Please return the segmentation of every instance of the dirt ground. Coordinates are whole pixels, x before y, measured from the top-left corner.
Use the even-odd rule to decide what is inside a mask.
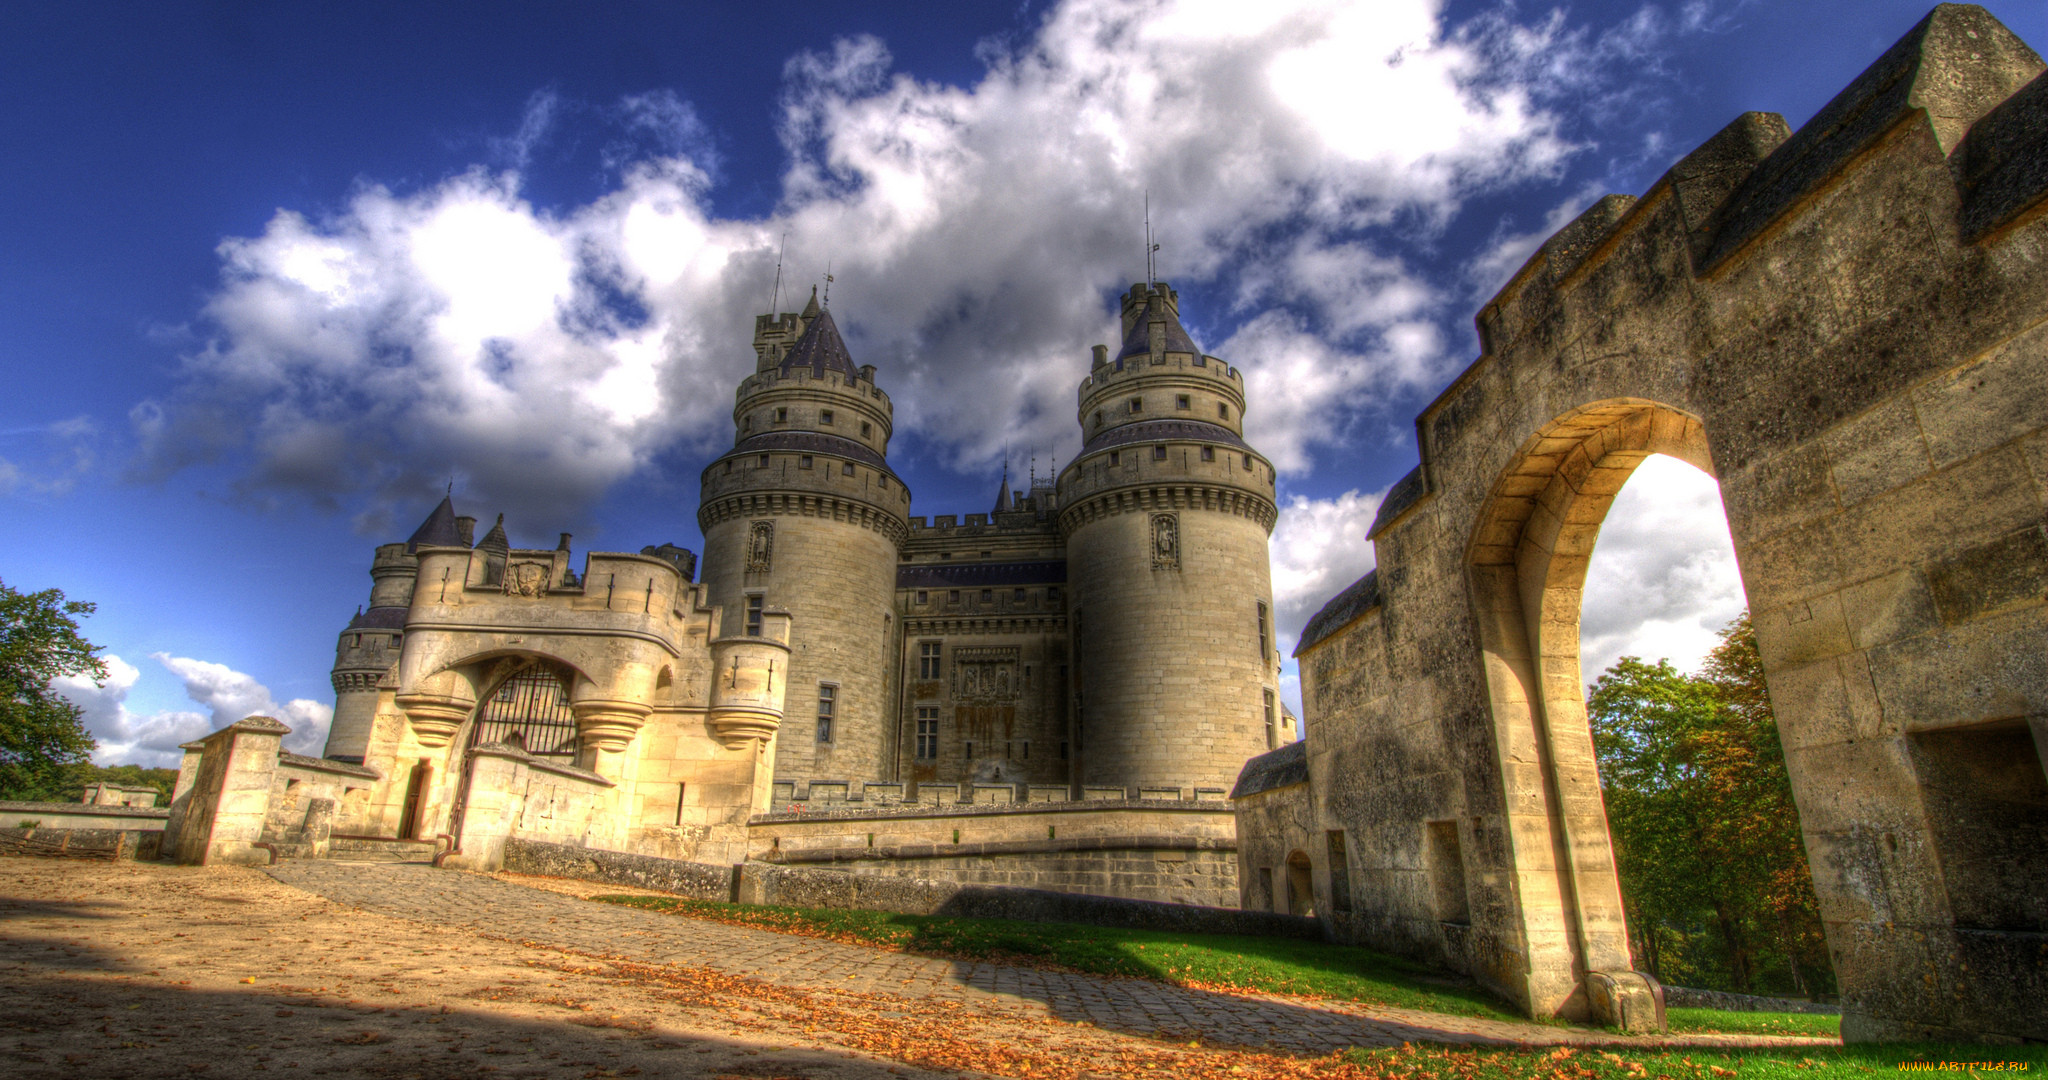
[[[0,857],[0,1075],[17,1078],[237,1076],[254,1073],[375,1077],[526,1076],[700,1076],[757,1080],[871,1080],[936,1076],[1261,1076],[1324,1072],[1309,1060],[1181,1046],[969,1005],[801,990],[680,964],[633,964],[346,908],[243,868]],[[542,882],[562,891],[589,891],[572,884]]]

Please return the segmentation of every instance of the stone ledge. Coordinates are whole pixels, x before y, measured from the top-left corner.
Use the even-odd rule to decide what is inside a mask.
[[[915,804],[869,809],[859,807],[792,813],[785,812],[757,815],[749,819],[748,825],[815,823],[821,821],[871,820],[901,820],[923,818],[959,818],[1013,814],[1095,813],[1105,811],[1133,811],[1163,813],[1201,813],[1228,817],[1234,812],[1227,801],[1103,799],[1059,802],[927,806]]]

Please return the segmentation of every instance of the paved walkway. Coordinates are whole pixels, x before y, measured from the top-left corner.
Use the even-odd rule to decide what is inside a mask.
[[[1020,1019],[1049,1017],[1139,1036],[1316,1054],[1350,1046],[1386,1046],[1409,1042],[1488,1044],[1629,1043],[1637,1041],[1587,1030],[1285,998],[1217,994],[1147,981],[938,959],[609,905],[477,875],[412,864],[290,861],[269,869],[276,880],[362,910],[632,962],[689,964],[799,989],[859,991],[971,1003],[983,1009],[1014,1010]],[[1681,1040],[1691,1044],[1775,1042],[1751,1037],[1692,1036]]]

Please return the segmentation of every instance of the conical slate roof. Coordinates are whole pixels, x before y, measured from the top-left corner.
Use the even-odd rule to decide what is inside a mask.
[[[1162,298],[1155,294],[1149,299],[1146,314],[1135,323],[1114,360],[1120,361],[1149,352],[1149,324],[1158,321],[1165,322],[1165,336],[1164,351],[1200,354],[1200,350],[1182,326],[1172,308],[1166,306]]]
[[[827,370],[837,372],[849,378],[858,378],[858,369],[853,363],[828,309],[815,309],[815,313],[802,336],[781,362],[780,369],[784,375],[790,375],[796,368],[807,367],[812,368],[812,377],[822,379]]]
[[[1005,464],[1000,484],[998,497],[994,506],[994,512],[998,513],[1010,511],[1013,507],[1011,492],[1008,485],[1007,464]]]
[[[504,525],[504,515],[500,513],[491,529],[476,546],[478,549],[503,553],[509,551],[509,541]]]
[[[463,542],[455,511],[452,505],[452,495],[447,495],[407,541],[407,553],[414,553],[419,546],[462,546]]]

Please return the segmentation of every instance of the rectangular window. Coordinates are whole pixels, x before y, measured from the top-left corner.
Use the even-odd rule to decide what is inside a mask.
[[[821,683],[818,690],[817,743],[828,743],[832,742],[836,700],[836,685]]]
[[[1120,464],[1120,451],[1112,451],[1109,458],[1109,464],[1115,466]]]
[[[770,456],[767,454],[759,454],[757,464],[759,468],[767,468],[770,463]]]
[[[1275,695],[1273,690],[1267,688],[1264,692],[1264,716],[1266,745],[1269,750],[1276,748],[1277,744],[1277,720]]]
[[[948,603],[955,605],[959,604],[961,598],[960,591],[956,589],[954,590],[949,590],[948,599]]]
[[[742,418],[742,432],[750,432],[751,428],[751,414]]]
[[[921,605],[927,604],[928,600],[928,593],[924,590],[919,590],[916,594],[916,604]]]
[[[868,422],[863,422],[861,426],[861,437],[866,438],[872,436],[872,424]]]
[[[1097,429],[1101,427],[1103,420],[1103,414],[1101,410],[1096,410],[1094,414],[1094,425]]]
[[[1343,831],[1330,829],[1326,834],[1328,857],[1329,890],[1333,911],[1338,912],[1349,912],[1351,908],[1348,868],[1348,856]]]
[[[788,417],[788,409],[785,407],[779,407],[775,409],[774,418],[776,423],[781,423],[786,422]]]
[[[1021,749],[1020,760],[1028,760],[1030,755],[1030,742],[1026,740],[1021,743]]]
[[[842,475],[847,476],[851,476],[855,475],[855,466],[850,462],[846,462],[842,464]]]
[[[918,760],[933,761],[938,758],[938,707],[919,707],[916,712],[915,755]]]
[[[727,460],[724,464],[724,472],[729,475],[732,472],[733,464],[731,460]]]
[[[889,486],[889,479],[887,474],[877,475],[877,486],[883,490],[887,490]]]
[[[993,602],[993,591],[989,589],[982,589],[980,595],[980,601],[985,604],[989,604]]]
[[[1128,413],[1136,414],[1142,411],[1142,397],[1134,397],[1127,402]]]
[[[1163,445],[1156,445],[1152,447],[1152,459],[1156,461],[1159,460],[1165,460],[1167,456],[1167,447]]]
[[[1218,415],[1220,419],[1229,420],[1229,409],[1227,404],[1218,403]]]
[[[1253,468],[1252,456],[1248,453],[1243,455],[1243,467],[1249,471]]]
[[[1257,623],[1259,654],[1262,661],[1262,665],[1266,663],[1269,650],[1269,630],[1267,605],[1262,601],[1257,603]]]
[[[745,636],[758,637],[762,635],[764,597],[760,594],[751,594],[746,597],[745,616]]]
[[[1057,601],[1060,597],[1060,589],[1056,586],[1052,586],[1047,588],[1047,597],[1049,601]]]
[[[1200,459],[1205,462],[1213,462],[1215,458],[1215,454],[1214,447],[1205,446],[1201,448]]]
[[[965,743],[965,758],[971,761],[974,757],[974,743],[970,740]]]
[[[942,678],[941,643],[934,641],[920,642],[919,669],[919,678],[929,680]]]
[[[801,469],[808,470],[814,468],[814,460],[813,455],[806,454],[800,456],[799,464]]]
[[[1190,395],[1182,394],[1176,396],[1176,408],[1179,410],[1187,410],[1191,409],[1191,399]]]
[[[1022,588],[1016,588],[1013,592],[1013,601],[1018,604],[1023,604],[1026,600],[1026,590]]]
[[[834,423],[834,413],[832,409],[821,410],[820,417],[820,424],[823,426],[832,426]]]

